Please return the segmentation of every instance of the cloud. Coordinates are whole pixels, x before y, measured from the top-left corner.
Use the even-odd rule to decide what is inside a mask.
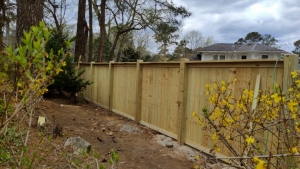
[[[298,16],[300,12],[300,3],[294,0],[248,0],[220,0],[216,1],[200,0],[173,0],[174,4],[183,6],[193,13],[191,17],[184,20],[183,25],[183,30],[182,35],[191,30],[196,30],[200,32],[205,36],[213,36],[217,42],[223,42],[232,43],[239,39],[237,38],[245,37],[247,33],[255,31],[261,34],[270,34],[280,41],[280,43],[291,44],[295,41],[300,39],[300,20]]]

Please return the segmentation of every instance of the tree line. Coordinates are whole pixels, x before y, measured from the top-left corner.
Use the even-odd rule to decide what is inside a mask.
[[[202,46],[211,44],[212,37],[203,38],[199,31],[190,32],[184,39],[180,40],[179,35],[183,20],[191,16],[191,14],[185,7],[177,5],[167,0],[78,0],[77,2],[65,0],[44,0],[34,1],[30,3],[20,0],[1,0],[0,5],[1,16],[0,17],[0,43],[1,51],[6,46],[12,44],[15,46],[22,42],[20,38],[24,31],[28,31],[31,26],[38,25],[39,21],[44,21],[48,27],[52,29],[52,36],[55,36],[58,44],[67,37],[70,40],[74,43],[74,61],[90,61],[105,62],[114,60],[117,61],[126,61],[135,60],[140,58],[152,61],[166,59],[172,59],[182,57],[192,50]],[[76,33],[72,35],[71,33],[73,28],[69,28],[71,21],[67,20],[68,10],[77,5],[77,12]],[[159,45],[156,54],[151,53],[149,45],[153,41]],[[93,28],[96,24],[98,28]],[[173,50],[173,54],[169,53]],[[172,47],[176,49],[169,49]]]
[[[7,45],[12,44],[17,45],[24,30],[28,31],[31,25],[38,25],[39,21],[44,21],[47,26],[51,28],[53,36],[57,37],[57,43],[67,38],[73,42],[74,61],[95,61],[99,62],[118,61],[134,61],[138,59],[142,59],[146,61],[169,60],[177,60],[183,57],[189,57],[193,55],[200,49],[215,43],[213,36],[204,37],[198,30],[191,30],[182,37],[179,36],[182,25],[182,21],[192,15],[185,7],[176,5],[172,1],[164,0],[80,0],[76,1],[62,0],[41,0],[28,3],[21,0],[0,0],[0,51]],[[257,32],[250,32],[243,38],[238,39],[234,44],[242,44],[252,42],[257,42],[275,47],[279,41],[270,34],[261,34]],[[74,8],[75,5],[76,9],[72,14],[77,13],[76,28],[70,28],[71,20],[66,19],[69,14],[67,9]],[[294,43],[295,48],[294,52],[299,54],[300,39]],[[72,35],[72,29],[76,29],[76,33]],[[96,29],[92,27],[96,25]]]

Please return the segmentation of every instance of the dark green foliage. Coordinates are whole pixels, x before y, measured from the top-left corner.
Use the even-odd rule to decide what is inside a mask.
[[[105,37],[104,48],[102,61],[105,62],[109,62],[109,58],[111,47],[112,49],[112,44],[107,37],[106,39]],[[97,58],[98,54],[99,47],[100,37],[98,37],[94,39],[93,46],[93,54],[94,58]],[[97,59],[92,59],[95,60]]]
[[[47,88],[50,90],[58,90],[61,94],[63,90],[65,92],[70,93],[70,97],[75,97],[76,93],[86,88],[86,86],[91,84],[91,82],[85,80],[79,77],[84,73],[84,70],[77,70],[75,66],[72,62],[73,62],[73,57],[67,57],[65,61],[66,65],[61,68],[64,70],[54,77],[54,83]],[[55,54],[62,48],[65,50],[68,50],[65,42],[68,40],[68,36],[65,34],[61,32],[53,31],[49,40],[46,46],[46,51],[49,52],[52,50]]]
[[[171,58],[168,59],[171,61],[177,61],[184,57],[188,57],[187,56],[188,53],[192,53],[192,50],[186,47],[187,43],[187,41],[185,40],[181,40],[180,42],[175,49]]]
[[[13,163],[16,159],[15,154],[20,153],[22,150],[23,143],[22,142],[22,138],[25,136],[23,132],[17,131],[19,130],[15,127],[9,127],[8,129],[7,127],[6,133],[0,136],[0,164],[2,164],[7,163],[5,164]],[[10,144],[7,144],[8,143]]]
[[[247,34],[245,38],[239,38],[238,41],[235,42],[235,44],[242,44],[254,42],[258,42],[265,45],[272,46],[276,46],[276,43],[279,41],[270,35],[272,34],[267,34],[261,35],[260,33],[256,32],[251,32]]]
[[[84,73],[84,70],[76,70],[75,65],[72,63],[73,59],[72,57],[68,57],[65,61],[66,61],[66,65],[67,66],[63,67],[63,72],[61,72],[57,75],[54,78],[54,82],[51,86],[51,88],[56,89],[61,92],[62,91],[64,91],[70,94],[71,97],[75,97],[76,93],[80,91],[85,89],[87,85],[89,85],[92,83],[89,81],[87,81],[79,77]]]
[[[260,35],[258,32],[250,32],[252,33],[248,33],[245,38],[245,41],[248,42],[258,42],[262,41],[263,37],[262,39],[261,33]]]
[[[156,33],[154,37],[156,41],[157,42],[168,43],[172,42],[174,38],[175,38],[175,39],[179,37],[179,35],[174,33],[177,31],[178,31],[179,27],[176,25],[173,26],[173,25],[166,23],[159,23],[158,25],[157,23],[156,29]]]
[[[149,54],[148,54],[144,56],[140,59],[143,60],[145,62],[151,62],[152,60],[152,56]]]
[[[294,47],[296,48],[292,51],[295,55],[296,54],[300,56],[300,40],[298,40],[294,42]]]
[[[67,49],[67,43],[66,45],[65,41],[68,40],[68,36],[65,34],[61,32],[59,32],[55,30],[53,30],[51,34],[51,36],[46,45],[45,49],[47,52],[51,52],[49,51],[53,50],[54,54],[57,54],[60,49],[63,49],[65,53]],[[59,56],[59,58],[60,60],[62,56]]]
[[[129,47],[127,48],[122,51],[123,55],[121,58],[121,62],[136,62],[139,58],[140,60],[140,53],[134,50],[133,48]]]

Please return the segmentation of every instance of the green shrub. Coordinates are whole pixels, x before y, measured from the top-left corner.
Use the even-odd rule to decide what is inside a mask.
[[[84,73],[84,70],[79,69],[78,71],[73,63],[72,64],[73,59],[74,58],[70,57],[66,59],[66,66],[62,69],[64,70],[54,77],[54,83],[50,87],[56,89],[61,92],[63,91],[68,93],[69,95],[70,93],[70,97],[75,97],[77,92],[81,91],[86,88],[86,86],[91,84],[91,82],[83,79],[79,77]]]
[[[77,70],[75,66],[72,62],[73,62],[73,57],[67,57],[65,61],[65,65],[62,69],[63,71],[58,74],[54,77],[54,83],[47,88],[50,90],[57,90],[61,93],[63,92],[61,91],[67,92],[70,96],[70,97],[74,98],[77,92],[81,91],[86,88],[86,86],[91,84],[91,82],[85,80],[79,77],[84,73],[84,70]],[[46,46],[46,50],[47,52],[51,52],[51,50],[54,54],[61,55],[57,52],[60,50],[66,51],[67,50],[66,41],[68,40],[68,36],[65,34],[61,32],[53,31],[49,40]]]

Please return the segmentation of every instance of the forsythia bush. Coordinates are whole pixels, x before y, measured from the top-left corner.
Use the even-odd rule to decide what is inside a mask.
[[[285,94],[279,86],[275,85],[273,90],[259,91],[254,97],[254,91],[250,90],[250,83],[248,83],[248,87],[242,90],[240,94],[234,94],[232,87],[236,81],[234,78],[231,82],[221,81],[220,83],[206,84],[206,93],[210,105],[210,109],[202,108],[203,115],[199,115],[193,111],[192,116],[196,118],[198,123],[203,126],[203,130],[209,130],[211,134],[210,137],[213,143],[211,152],[225,152],[232,157],[228,162],[236,166],[249,169],[254,168],[260,169],[267,168],[299,168],[299,159],[295,158],[299,155],[300,145],[300,115],[299,111],[300,99],[300,87],[299,72],[295,71],[291,73],[292,84]],[[196,164],[194,168],[199,168]]]
[[[57,54],[51,51],[49,53],[45,52],[45,47],[50,35],[50,31],[45,26],[43,22],[40,22],[39,26],[32,26],[29,32],[24,32],[24,36],[21,43],[14,50],[12,46],[6,48],[1,54],[0,59],[0,143],[0,167],[4,166],[8,168],[19,168],[24,166],[31,167],[34,160],[25,155],[29,138],[29,134],[34,111],[34,105],[41,100],[42,96],[47,90],[47,86],[53,82],[53,77],[63,70],[60,68],[65,65],[64,59],[71,54],[60,49]],[[25,120],[28,128],[24,128],[24,124]],[[60,61],[58,58],[59,55],[63,56]],[[67,42],[68,47],[71,44]]]

